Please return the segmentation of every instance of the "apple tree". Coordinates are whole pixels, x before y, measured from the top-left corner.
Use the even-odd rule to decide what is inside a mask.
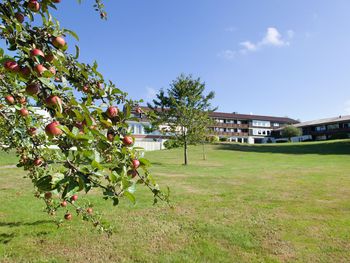
[[[97,68],[97,63],[87,64],[78,62],[79,49],[76,45],[76,54],[70,54],[66,40],[67,35],[78,40],[78,36],[71,30],[60,27],[60,23],[52,15],[50,11],[59,7],[60,0],[1,0],[0,5],[0,36],[7,51],[0,49],[1,66],[0,71],[0,148],[6,151],[15,150],[19,158],[18,166],[23,167],[34,186],[35,196],[43,200],[48,213],[62,219],[71,220],[76,214],[85,220],[89,221],[101,231],[106,230],[99,215],[92,209],[92,205],[81,197],[81,193],[87,193],[94,189],[101,192],[104,199],[110,200],[112,205],[118,205],[120,198],[125,197],[135,202],[134,190],[137,185],[143,185],[151,190],[155,203],[159,199],[168,201],[168,194],[161,192],[148,170],[149,161],[141,157],[141,148],[133,147],[134,139],[128,130],[127,121],[133,118],[131,112],[137,103],[127,98],[125,94],[110,81],[105,80]],[[106,18],[102,2],[95,0],[95,9],[100,12],[101,18]]]

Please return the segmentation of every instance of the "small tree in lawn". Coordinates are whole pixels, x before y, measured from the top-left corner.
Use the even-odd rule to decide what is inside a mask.
[[[135,102],[126,98],[126,94],[120,90],[110,81],[106,81],[97,69],[97,63],[87,64],[78,62],[79,49],[76,45],[76,54],[69,54],[65,37],[69,35],[78,40],[77,35],[71,30],[60,27],[60,23],[53,17],[50,11],[58,8],[60,0],[1,0],[0,5],[0,35],[10,52],[6,55],[3,49],[0,49],[0,61],[3,65],[0,69],[0,148],[7,150],[15,149],[19,159],[18,166],[25,169],[34,186],[35,196],[45,201],[47,213],[58,217],[58,224],[64,219],[72,220],[74,210],[82,219],[92,222],[95,227],[102,231],[106,230],[98,214],[92,210],[91,204],[77,195],[83,192],[87,193],[94,189],[98,190],[104,199],[111,200],[113,205],[117,205],[121,197],[126,197],[135,202],[134,191],[137,185],[144,185],[151,190],[155,201],[159,198],[166,201],[168,196],[162,193],[147,169],[149,162],[141,156],[139,150],[133,147],[134,139],[128,131],[127,121],[131,118],[131,109],[136,106]],[[30,104],[36,105],[50,114],[50,120],[45,120]],[[95,9],[99,11],[101,18],[106,18],[101,0],[95,0]],[[58,150],[52,151],[49,146],[57,146]]]
[[[214,92],[209,92],[208,95],[204,95],[205,85],[206,84],[199,79],[195,79],[191,76],[180,75],[177,79],[173,81],[169,88],[165,91],[161,90],[156,99],[153,100],[153,103],[148,103],[148,107],[152,110],[153,118],[151,117],[152,125],[156,127],[163,133],[182,143],[184,152],[184,164],[188,165],[188,145],[192,143],[199,143],[203,141],[207,135],[207,130],[208,124],[212,121],[209,117],[209,112],[216,110],[211,108],[210,100],[214,99]]]
[[[290,142],[291,138],[292,137],[301,136],[302,134],[301,130],[298,128],[294,126],[290,125],[285,127],[284,127],[282,131],[282,137],[285,137],[289,139]]]

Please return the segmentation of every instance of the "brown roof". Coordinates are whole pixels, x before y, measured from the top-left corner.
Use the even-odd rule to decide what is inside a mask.
[[[233,119],[244,120],[258,120],[275,122],[293,124],[299,123],[299,121],[292,119],[288,117],[281,117],[267,116],[257,115],[245,114],[231,113],[217,112],[213,112],[209,114],[211,118],[212,117]],[[141,106],[141,107],[144,111],[148,111],[150,109],[147,107]]]
[[[211,117],[224,118],[234,119],[243,120],[257,120],[268,121],[284,123],[298,123],[298,121],[290,118],[288,117],[278,117],[270,116],[254,115],[248,114],[228,113],[218,112],[214,112],[210,114]]]

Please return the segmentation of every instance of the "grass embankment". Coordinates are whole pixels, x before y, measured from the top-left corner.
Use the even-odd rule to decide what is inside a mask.
[[[190,147],[190,166],[182,167],[182,153],[180,149],[147,153],[147,157],[153,162],[153,172],[161,186],[170,185],[172,192],[172,199],[175,206],[174,211],[161,204],[153,207],[151,194],[140,186],[137,193],[138,203],[134,207],[125,199],[117,209],[96,195],[89,197],[96,205],[95,209],[100,210],[115,227],[115,234],[110,238],[91,231],[91,226],[76,219],[58,229],[48,216],[41,211],[44,205],[32,196],[30,181],[22,178],[25,173],[19,168],[1,168],[0,173],[0,262],[132,262],[284,262],[288,261],[311,262],[350,262],[350,140],[319,143],[260,145],[226,145],[207,146],[207,161],[201,160],[201,147]],[[14,157],[1,154],[0,165],[11,164]]]

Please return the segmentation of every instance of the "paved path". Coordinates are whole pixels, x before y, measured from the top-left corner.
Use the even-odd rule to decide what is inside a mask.
[[[0,166],[0,169],[5,168],[3,169],[16,168],[18,167],[15,165],[3,165],[5,166]]]

